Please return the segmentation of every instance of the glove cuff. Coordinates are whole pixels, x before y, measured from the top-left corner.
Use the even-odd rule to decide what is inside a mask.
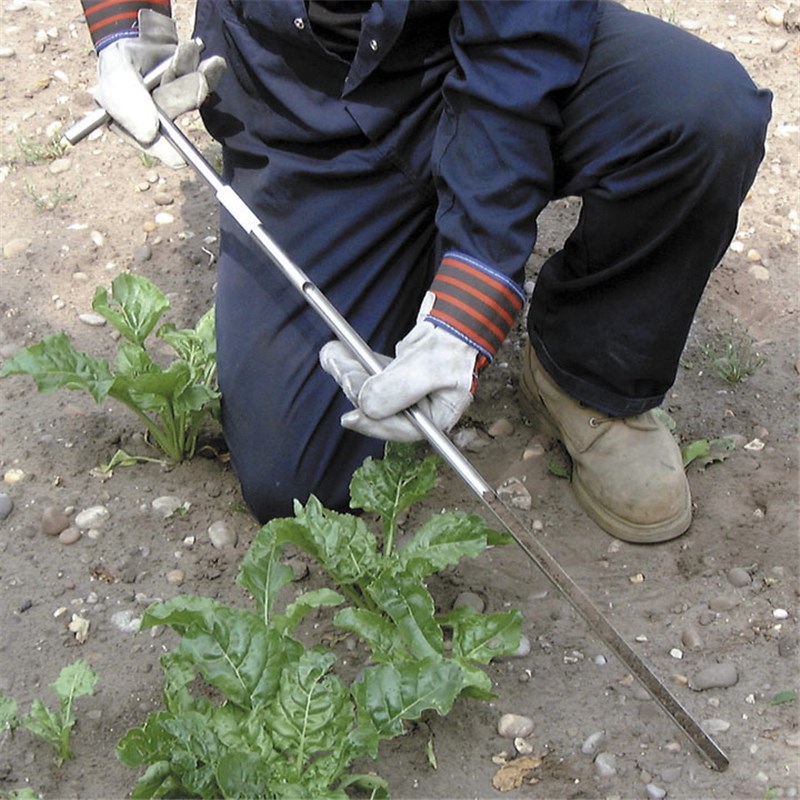
[[[435,296],[435,301],[425,319],[435,325],[445,329],[477,349],[485,358],[484,364],[492,360],[514,323],[524,304],[525,296],[521,289],[509,278],[476,259],[454,251],[447,251],[444,256],[430,289]]]
[[[119,39],[139,37],[138,16],[140,10],[149,9],[169,17],[171,13],[171,0],[139,0],[135,2],[119,0],[81,0],[91,39],[97,53]]]

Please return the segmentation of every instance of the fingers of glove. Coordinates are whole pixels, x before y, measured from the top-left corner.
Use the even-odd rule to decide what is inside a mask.
[[[163,84],[154,91],[152,96],[155,103],[169,118],[173,119],[187,111],[198,108],[207,97],[209,90],[205,76],[199,72],[193,72],[177,78],[169,83]]]
[[[99,83],[95,91],[95,97],[113,119],[135,139],[142,144],[148,144],[154,140],[158,131],[158,123],[156,111],[153,101],[143,82],[138,68],[131,60],[129,50],[123,47],[127,42],[121,41],[110,45],[101,52],[98,62]],[[168,57],[170,52],[166,52],[164,58]]]
[[[324,370],[334,378],[352,404],[357,406],[359,393],[363,384],[369,377],[369,373],[352,352],[348,346],[337,340],[333,340],[322,347],[319,356],[320,364]],[[391,361],[390,357],[379,354],[375,354],[378,361],[384,365]]]
[[[138,13],[138,26],[139,32],[138,41],[145,44],[163,44],[176,45],[178,41],[177,28],[175,21],[169,16],[150,9],[140,9]]]
[[[380,420],[375,420],[368,417],[358,408],[342,416],[340,420],[342,427],[370,437],[386,441],[408,442],[417,441],[423,438],[414,424],[404,415],[397,415]]]
[[[162,86],[180,77],[198,70],[200,60],[201,46],[199,42],[195,40],[190,40],[179,44],[161,80]]]
[[[419,402],[422,398],[440,391],[453,390],[466,395],[470,394],[477,351],[456,337],[426,322],[419,323],[397,347],[397,356],[380,374],[366,380],[360,392],[358,405],[366,415],[378,419],[393,415]]]
[[[220,56],[212,56],[200,62],[198,71],[205,76],[209,92],[213,92],[219,84],[227,67],[225,59]]]

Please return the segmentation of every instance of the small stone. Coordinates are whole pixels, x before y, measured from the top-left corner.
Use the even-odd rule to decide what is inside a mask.
[[[542,444],[538,442],[533,442],[527,446],[523,452],[522,457],[523,460],[529,460],[540,457],[544,454],[545,450]]]
[[[110,513],[105,506],[99,505],[90,507],[77,514],[74,521],[75,526],[82,530],[100,527],[109,518]]]
[[[751,584],[752,580],[750,573],[746,570],[740,567],[735,567],[728,570],[727,577],[730,584],[737,588],[743,588]]]
[[[114,613],[111,617],[111,621],[114,626],[121,631],[127,633],[137,633],[141,624],[141,618],[137,617],[133,611],[129,609],[125,609]]]
[[[597,775],[604,778],[612,777],[617,774],[616,757],[613,753],[601,752],[596,757],[594,761],[594,768]]]
[[[144,244],[137,248],[134,253],[134,260],[139,263],[143,263],[149,261],[153,256],[152,249],[149,244]]]
[[[740,601],[739,598],[733,595],[726,594],[724,595],[720,595],[711,599],[708,604],[711,610],[717,613],[722,613],[730,610],[738,605]]]
[[[770,273],[769,269],[760,264],[755,264],[748,269],[748,273],[757,281],[766,281],[770,280]]]
[[[714,664],[702,670],[689,680],[689,687],[695,691],[701,691],[713,688],[726,688],[735,685],[739,679],[738,668],[731,662],[723,662],[718,664]]]
[[[585,754],[595,754],[602,745],[605,744],[606,738],[606,733],[602,729],[591,734],[583,741],[581,748],[581,752]]]
[[[648,797],[652,800],[663,800],[667,794],[666,790],[652,783],[647,783],[645,787],[646,792]]]
[[[671,657],[679,660],[683,658],[683,651],[678,648],[671,648],[669,652]]]
[[[153,510],[164,518],[168,518],[185,505],[181,498],[174,496],[162,496],[155,499],[150,503]]]
[[[52,174],[60,174],[68,171],[71,167],[71,161],[67,158],[56,158],[49,164],[48,171]]]
[[[485,610],[486,604],[483,598],[479,595],[470,591],[463,591],[455,599],[451,608],[456,609],[464,607],[469,608],[480,614]]]
[[[16,238],[5,243],[3,247],[3,255],[7,258],[12,258],[23,254],[32,246],[32,240],[24,238]]]
[[[208,529],[208,534],[212,545],[217,549],[223,549],[227,547],[234,547],[238,540],[238,536],[236,532],[228,523],[223,520],[219,520],[211,524]]]
[[[157,225],[161,226],[171,224],[176,220],[173,215],[167,212],[159,212],[154,218]]]
[[[497,493],[500,498],[507,501],[512,507],[524,510],[530,510],[532,506],[532,499],[530,493],[523,483],[519,478],[512,476],[503,482],[497,489]]]
[[[483,436],[474,428],[461,428],[453,436],[453,443],[460,449],[469,452],[479,452],[485,448],[489,443],[489,439]]]
[[[14,506],[13,501],[9,495],[0,492],[0,521],[1,521],[8,517]]]
[[[304,580],[310,573],[309,567],[307,563],[296,558],[289,561],[289,565],[293,572],[293,576],[292,578],[293,582],[298,582]]]
[[[165,577],[167,582],[174,585],[180,585],[184,582],[185,576],[184,570],[177,569],[173,569],[166,572]]]
[[[767,6],[764,11],[764,20],[770,25],[774,27],[782,27],[784,24],[784,11],[776,6]]]
[[[517,738],[524,738],[530,735],[534,729],[534,723],[532,719],[528,717],[511,713],[507,713],[502,716],[498,722],[497,727],[497,732],[501,737],[514,739]]]
[[[81,537],[81,531],[75,527],[69,527],[60,532],[58,535],[59,542],[65,545],[70,545],[76,543]]]
[[[142,224],[142,229],[147,233],[153,232],[157,230],[158,226],[156,222],[152,220],[147,220]]]
[[[514,429],[513,424],[506,418],[503,417],[499,418],[488,428],[487,433],[493,438],[501,438],[509,436],[513,433]]]
[[[700,650],[703,646],[703,641],[698,631],[694,627],[690,626],[685,628],[681,635],[681,639],[682,643],[687,650]]]
[[[787,610],[781,608],[777,608],[773,610],[772,614],[774,618],[780,620],[784,620],[788,618],[789,614]]]
[[[16,54],[15,48],[7,46],[2,46],[4,47],[0,47],[0,59],[8,59],[14,57]]]
[[[683,769],[681,765],[676,765],[676,766],[664,768],[660,774],[661,780],[667,783],[672,783],[680,779]]]
[[[106,325],[107,321],[104,316],[96,312],[86,312],[79,314],[79,320],[85,324],[94,327],[101,327]]]
[[[795,748],[800,748],[800,731],[795,732],[785,737],[785,743],[789,746]]]
[[[534,748],[525,738],[521,737],[514,738],[514,745],[517,752],[521,755],[528,755],[532,753]]]
[[[761,261],[761,255],[759,251],[755,249],[751,249],[747,251],[746,257],[748,261],[756,263]]]
[[[770,51],[773,53],[777,53],[783,50],[788,44],[788,40],[784,38],[775,38],[770,41]]]
[[[718,718],[709,718],[711,719],[706,719],[701,722],[701,726],[704,731],[710,735],[714,735],[725,732],[730,729],[731,723],[726,720]]]
[[[22,469],[16,468],[11,468],[4,473],[4,482],[12,485],[20,483],[26,479],[26,473]]]
[[[69,527],[69,519],[62,509],[56,507],[50,506],[43,511],[41,524],[43,533],[50,536],[56,536]]]
[[[156,205],[161,206],[168,206],[174,204],[174,198],[170,195],[164,192],[157,192],[153,198]]]
[[[520,638],[520,642],[518,648],[508,657],[513,658],[523,658],[530,654],[531,650],[531,643],[529,637],[523,633]]]

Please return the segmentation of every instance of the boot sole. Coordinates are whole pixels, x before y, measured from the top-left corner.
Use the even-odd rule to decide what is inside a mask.
[[[684,534],[691,525],[692,517],[691,495],[687,490],[686,506],[672,518],[649,526],[634,525],[612,513],[595,499],[585,488],[573,464],[570,482],[575,496],[584,511],[596,524],[613,537],[626,542],[638,544],[657,543],[671,540]],[[518,394],[520,409],[542,431],[561,441],[562,437],[540,397],[536,388],[532,373],[526,363],[523,367]]]

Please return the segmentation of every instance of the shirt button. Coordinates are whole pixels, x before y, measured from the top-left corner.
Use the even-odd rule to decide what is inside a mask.
[[[294,19],[293,23],[298,30],[303,30],[305,26],[304,20],[301,18],[298,18]]]
[[[379,48],[379,44],[377,40],[373,39],[369,41],[369,47],[370,47],[372,51],[377,51]]]

